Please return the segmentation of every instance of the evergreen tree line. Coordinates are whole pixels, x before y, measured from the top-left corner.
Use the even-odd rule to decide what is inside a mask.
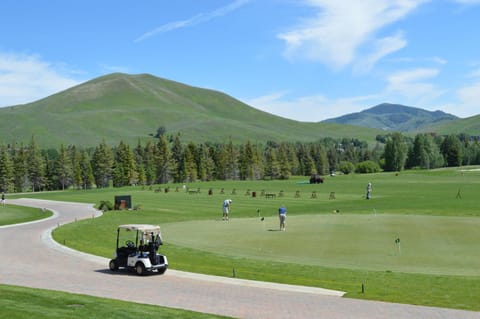
[[[344,173],[357,172],[397,171],[416,167],[428,169],[446,166],[455,166],[480,164],[480,142],[465,135],[436,136],[428,134],[419,134],[410,139],[398,132],[382,136],[377,136],[377,144],[371,149],[366,143],[355,139],[339,139],[325,138],[311,143],[297,142],[268,142],[264,144],[254,144],[248,141],[243,144],[236,145],[231,140],[227,143],[182,143],[180,135],[170,136],[160,135],[157,139],[132,147],[122,141],[115,147],[107,146],[104,141],[95,147],[86,149],[61,145],[59,149],[40,150],[33,137],[29,145],[0,145],[0,191],[17,192],[52,190],[101,188],[134,185],[145,185],[202,181],[223,180],[287,179],[293,175],[329,174],[335,169]]]

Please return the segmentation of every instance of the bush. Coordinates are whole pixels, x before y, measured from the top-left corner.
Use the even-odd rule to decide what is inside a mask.
[[[354,164],[348,161],[341,161],[338,165],[338,169],[344,174],[348,174],[354,171],[355,169],[355,168]]]
[[[101,210],[105,212],[106,211],[114,210],[112,209],[114,208],[111,202],[109,201],[101,201],[99,205],[99,210]]]
[[[357,164],[355,170],[356,173],[373,173],[380,172],[380,167],[377,163],[373,161],[367,160],[368,161],[364,161]]]

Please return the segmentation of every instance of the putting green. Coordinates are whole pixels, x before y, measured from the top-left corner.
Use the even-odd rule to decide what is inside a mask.
[[[277,216],[266,217],[264,221],[259,218],[232,219],[228,222],[216,220],[192,221],[162,225],[163,236],[168,243],[234,257],[243,257],[303,264],[356,269],[436,274],[461,275],[480,275],[480,251],[478,247],[480,240],[480,218],[471,217],[445,217],[410,215],[392,215],[384,214],[358,215],[333,214],[329,215],[313,215],[287,216],[287,231],[280,232]]]

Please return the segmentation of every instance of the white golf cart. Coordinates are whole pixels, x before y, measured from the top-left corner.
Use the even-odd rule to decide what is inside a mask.
[[[163,245],[159,226],[144,224],[131,224],[127,225],[122,225],[118,226],[117,233],[116,250],[114,259],[110,260],[109,265],[110,270],[116,271],[120,268],[130,269],[134,269],[138,275],[145,275],[148,273],[155,273],[162,274],[167,270],[168,266],[167,257],[158,253],[159,246]]]

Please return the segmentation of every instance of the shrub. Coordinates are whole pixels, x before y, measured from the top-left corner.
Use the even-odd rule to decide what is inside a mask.
[[[338,165],[338,169],[344,174],[348,174],[354,171],[355,169],[355,168],[354,164],[348,161],[341,161]]]
[[[109,201],[101,201],[99,205],[99,210],[106,211],[114,210],[112,209],[114,208],[111,202]]]
[[[377,163],[373,161],[367,160],[368,161],[364,161],[357,164],[355,170],[356,173],[375,173],[380,171],[380,167]]]

